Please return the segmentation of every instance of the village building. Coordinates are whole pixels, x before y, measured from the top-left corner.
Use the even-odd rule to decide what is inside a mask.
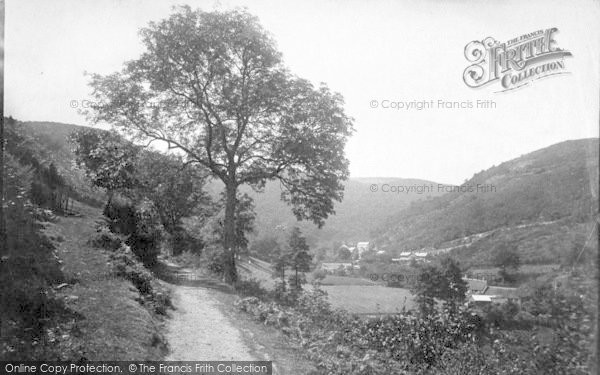
[[[321,270],[322,270],[328,273],[333,273],[337,271],[341,268],[345,269],[346,270],[352,269],[353,267],[352,263],[340,262],[328,262],[326,263],[322,263],[321,266]]]
[[[467,304],[474,306],[482,306],[491,303],[504,303],[511,302],[520,305],[521,301],[517,288],[496,286],[489,286],[486,280],[463,278],[463,279],[467,284]]]
[[[423,262],[427,262],[426,258],[429,254],[427,252],[423,252],[405,251],[406,252],[401,252],[399,258],[392,258],[393,263],[394,262],[403,263],[407,263],[413,260]]]
[[[360,259],[362,258],[362,254],[370,249],[369,245],[371,244],[368,242],[358,242],[356,246],[357,251],[358,255],[358,259]]]

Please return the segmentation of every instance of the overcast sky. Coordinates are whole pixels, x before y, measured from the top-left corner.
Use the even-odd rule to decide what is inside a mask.
[[[90,92],[84,72],[109,73],[120,69],[124,61],[136,58],[142,52],[138,31],[150,21],[167,17],[173,5],[183,3],[209,10],[243,6],[259,17],[264,27],[272,33],[290,71],[315,83],[324,82],[345,97],[347,113],[355,118],[356,132],[346,148],[352,177],[397,177],[429,179],[438,182],[459,184],[478,171],[560,141],[598,136],[600,29],[600,1],[323,1],[148,1],[88,0],[58,1],[6,0],[5,113],[23,121],[49,121],[89,125],[71,106],[72,100],[80,103]],[[464,55],[465,44],[491,36],[502,42],[538,30],[552,27],[560,29],[555,38],[559,47],[571,51],[573,57],[565,59],[567,74],[542,79],[517,90],[497,94],[499,85],[475,89],[467,87],[462,80],[463,71],[469,64]],[[431,100],[460,101],[494,100],[496,109],[457,109],[399,110],[382,108],[383,100],[396,101]],[[378,108],[370,108],[376,99]]]

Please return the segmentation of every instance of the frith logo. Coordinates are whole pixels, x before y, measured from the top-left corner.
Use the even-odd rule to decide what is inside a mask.
[[[464,52],[466,59],[473,64],[466,68],[463,74],[463,80],[468,87],[477,88],[498,81],[502,88],[499,92],[515,89],[526,85],[538,79],[550,76],[568,73],[565,69],[564,57],[572,56],[571,52],[558,48],[554,35],[558,32],[557,27],[544,30],[539,30],[521,36],[502,43],[491,37],[486,38],[481,41],[473,41],[466,45]]]

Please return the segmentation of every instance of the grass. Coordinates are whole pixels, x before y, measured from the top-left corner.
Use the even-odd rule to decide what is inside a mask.
[[[60,289],[59,293],[65,300],[69,308],[79,314],[81,318],[72,320],[67,333],[56,344],[63,346],[63,352],[70,352],[72,356],[89,360],[154,360],[163,358],[167,348],[161,333],[162,321],[147,308],[140,304],[140,295],[131,282],[112,275],[107,252],[90,246],[87,241],[95,232],[96,223],[100,218],[100,210],[78,203],[75,208],[83,217],[61,217],[57,223],[47,225],[46,232],[53,238],[63,237],[64,241],[58,244],[58,255],[62,262],[64,272],[69,285]]]
[[[322,286],[329,285],[355,285],[370,286],[374,286],[378,284],[370,280],[362,278],[356,277],[341,276],[327,275],[321,282]]]
[[[383,286],[366,279],[361,278],[327,275],[322,282],[322,289],[328,293],[328,299],[332,306],[337,308],[341,308],[353,313],[369,315],[372,314],[390,314],[400,312],[404,306],[407,310],[413,308],[414,304],[412,295],[409,290],[401,288],[394,288]],[[261,282],[262,286],[270,290],[274,285],[274,279],[267,273],[260,269],[250,267],[246,267],[242,275],[247,278],[253,278]],[[309,288],[309,285],[304,286]]]
[[[342,308],[352,313],[363,314],[386,314],[399,313],[404,306],[408,310],[414,308],[414,303],[412,295],[409,290],[401,288],[392,288],[383,286],[345,285],[325,285],[321,288],[328,293],[328,299],[332,306],[338,308]]]

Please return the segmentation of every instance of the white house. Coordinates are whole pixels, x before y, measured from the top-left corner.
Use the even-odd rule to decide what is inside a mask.
[[[338,270],[341,267],[345,269],[352,269],[352,263],[332,262],[328,262],[330,263],[322,263],[321,265],[321,269],[327,272],[334,272]]]
[[[359,260],[362,256],[362,253],[369,250],[369,242],[358,242],[356,247],[357,249]]]

